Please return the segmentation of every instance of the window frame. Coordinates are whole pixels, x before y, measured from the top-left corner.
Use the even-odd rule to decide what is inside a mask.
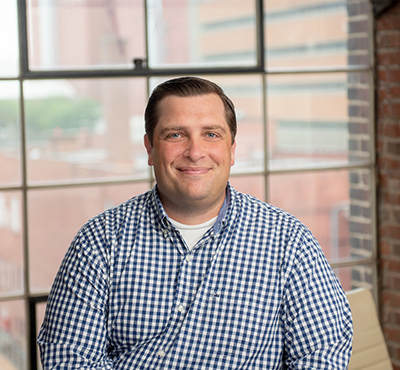
[[[126,179],[115,181],[106,180],[102,181],[69,181],[29,185],[27,179],[26,146],[26,137],[24,116],[24,91],[23,82],[27,80],[101,78],[147,78],[147,93],[150,85],[150,77],[164,77],[180,75],[257,75],[262,77],[263,98],[264,162],[264,168],[262,172],[237,173],[230,175],[234,177],[258,175],[263,176],[265,183],[265,198],[268,202],[268,177],[274,174],[293,173],[342,169],[367,169],[371,175],[371,214],[373,251],[371,257],[332,263],[332,268],[349,267],[360,265],[373,265],[373,292],[376,299],[378,278],[377,271],[377,257],[376,178],[375,139],[373,126],[375,121],[374,100],[373,16],[371,5],[369,13],[369,65],[353,65],[341,67],[301,68],[271,68],[265,67],[264,35],[266,18],[263,0],[255,0],[257,48],[257,65],[242,67],[238,66],[220,67],[174,68],[148,68],[145,62],[142,66],[140,61],[130,69],[104,69],[52,70],[33,71],[29,69],[27,14],[27,0],[16,0],[18,10],[19,54],[20,72],[17,77],[0,77],[0,81],[18,81],[20,90],[19,108],[20,112],[21,168],[21,186],[0,186],[0,191],[19,191],[22,195],[22,224],[24,281],[22,294],[8,294],[0,296],[0,301],[22,300],[25,304],[26,314],[27,368],[36,370],[38,365],[36,338],[37,329],[36,314],[36,305],[47,301],[48,292],[38,293],[31,293],[29,286],[29,275],[28,204],[28,194],[31,190],[42,189],[80,187],[84,186],[147,182],[152,186],[155,180],[151,170],[147,180]],[[370,105],[369,129],[370,145],[370,158],[363,163],[340,165],[326,165],[322,167],[288,169],[274,170],[269,168],[267,132],[267,76],[272,75],[337,73],[356,72],[368,73],[371,81],[369,101]],[[148,56],[147,21],[146,21],[146,53]],[[146,0],[143,0],[145,7],[145,15],[147,17]]]

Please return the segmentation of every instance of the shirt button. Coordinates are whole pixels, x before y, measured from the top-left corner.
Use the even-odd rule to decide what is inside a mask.
[[[191,258],[190,254],[189,256],[188,254],[185,258],[187,262],[190,262]]]
[[[164,351],[162,350],[160,350],[157,354],[160,358],[165,356],[166,355]]]
[[[184,313],[184,309],[183,305],[181,305],[178,307],[178,311],[182,313],[183,311]]]

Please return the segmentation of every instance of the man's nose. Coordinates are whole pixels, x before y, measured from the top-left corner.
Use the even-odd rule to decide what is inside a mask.
[[[184,153],[185,157],[189,158],[194,162],[198,161],[200,159],[204,156],[205,152],[204,144],[202,140],[199,138],[190,138],[187,142],[187,146]]]

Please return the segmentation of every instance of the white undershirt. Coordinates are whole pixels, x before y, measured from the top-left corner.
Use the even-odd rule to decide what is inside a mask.
[[[218,217],[214,217],[204,223],[196,225],[188,225],[180,223],[170,218],[171,223],[179,230],[190,251],[202,237],[214,224],[217,218]]]

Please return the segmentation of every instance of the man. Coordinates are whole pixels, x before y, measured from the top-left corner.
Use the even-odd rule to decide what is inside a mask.
[[[145,142],[149,165],[154,166],[157,184],[153,189],[101,214],[89,221],[76,235],[59,270],[49,297],[45,318],[38,340],[44,369],[269,369],[346,369],[350,357],[352,337],[351,313],[344,293],[316,241],[308,229],[292,216],[253,197],[237,192],[228,182],[230,167],[234,164],[236,124],[234,106],[217,85],[203,79],[188,77],[168,81],[158,86],[153,92],[145,112],[146,131]]]

